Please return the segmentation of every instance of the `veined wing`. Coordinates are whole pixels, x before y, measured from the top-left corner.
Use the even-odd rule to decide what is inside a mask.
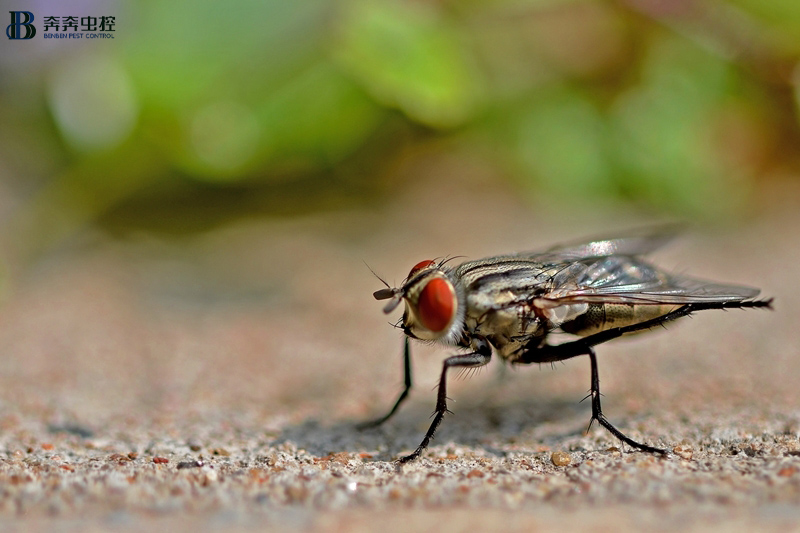
[[[679,304],[706,302],[717,302],[740,301],[751,299],[760,294],[758,289],[743,286],[723,284],[664,272],[635,257],[614,256],[576,262],[567,266],[554,276],[550,290],[539,298],[553,307],[575,303]]]
[[[640,256],[648,254],[663,246],[678,234],[680,226],[672,225],[655,229],[643,230],[615,238],[592,240],[594,241],[572,244],[558,245],[542,252],[517,253],[517,257],[528,259],[543,263],[560,263],[615,255],[634,256]]]

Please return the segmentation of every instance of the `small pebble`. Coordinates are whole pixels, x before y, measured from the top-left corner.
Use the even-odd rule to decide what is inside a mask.
[[[169,462],[170,461],[166,458],[162,457],[154,457],[152,461],[157,464],[165,464]]]
[[[329,456],[331,462],[342,464],[347,464],[351,458],[347,452],[337,452],[339,453],[334,453]]]
[[[561,451],[556,451],[552,453],[551,458],[552,463],[556,466],[565,466],[570,464],[571,458],[569,454],[565,452]]]
[[[693,450],[691,446],[684,444],[679,444],[672,449],[673,453],[686,460],[691,460],[693,456]]]

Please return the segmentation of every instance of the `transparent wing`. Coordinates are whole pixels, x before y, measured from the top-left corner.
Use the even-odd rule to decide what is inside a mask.
[[[760,291],[756,288],[718,283],[664,272],[635,257],[612,257],[575,262],[566,266],[553,276],[552,290],[539,297],[555,306],[576,303],[682,304],[689,303],[740,301],[754,298]]]
[[[615,255],[640,256],[648,254],[663,246],[677,236],[681,228],[678,224],[640,230],[618,238],[600,239],[581,243],[558,245],[542,252],[533,252],[517,254],[520,258],[529,259],[544,263],[557,263],[604,257]]]

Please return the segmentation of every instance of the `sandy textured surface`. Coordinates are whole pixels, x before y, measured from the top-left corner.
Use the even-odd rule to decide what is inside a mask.
[[[578,359],[560,365],[499,370],[499,360],[472,378],[451,381],[452,411],[425,457],[397,471],[391,459],[416,447],[428,424],[441,360],[449,351],[414,345],[415,389],[401,414],[380,430],[357,432],[352,424],[388,409],[401,387],[401,338],[370,294],[380,286],[363,262],[390,281],[400,281],[420,259],[451,254],[472,257],[533,248],[648,222],[635,217],[592,210],[527,209],[509,193],[497,192],[477,180],[457,185],[416,185],[381,208],[279,221],[246,221],[185,240],[136,235],[113,241],[89,232],[30,268],[12,270],[0,316],[0,514],[6,525],[64,531],[180,529],[355,531],[419,531],[580,529],[595,531],[697,531],[722,524],[734,531],[785,530],[800,523],[800,340],[797,272],[800,261],[800,234],[795,207],[780,205],[735,229],[691,233],[655,257],[660,265],[704,277],[759,286],[776,299],[775,311],[702,312],[665,330],[598,348],[606,415],[631,436],[675,451],[666,459],[629,451],[601,428],[586,430],[591,406],[579,402],[588,388],[588,360]]]

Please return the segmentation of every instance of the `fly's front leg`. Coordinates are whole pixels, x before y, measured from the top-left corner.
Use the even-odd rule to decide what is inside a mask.
[[[399,396],[390,411],[385,415],[376,419],[357,424],[356,428],[360,430],[377,427],[381,425],[394,415],[398,410],[400,406],[406,399],[412,386],[412,378],[409,339],[407,336],[404,343],[404,389]]]
[[[483,366],[489,363],[492,351],[491,346],[483,339],[478,339],[476,346],[476,351],[470,353],[451,356],[445,359],[439,382],[437,396],[437,402],[433,420],[421,443],[414,452],[407,456],[401,458],[398,462],[401,464],[409,462],[419,457],[422,452],[426,449],[433,437],[445,414],[449,412],[447,407],[446,384],[446,378],[447,370],[452,367],[473,368]]]

